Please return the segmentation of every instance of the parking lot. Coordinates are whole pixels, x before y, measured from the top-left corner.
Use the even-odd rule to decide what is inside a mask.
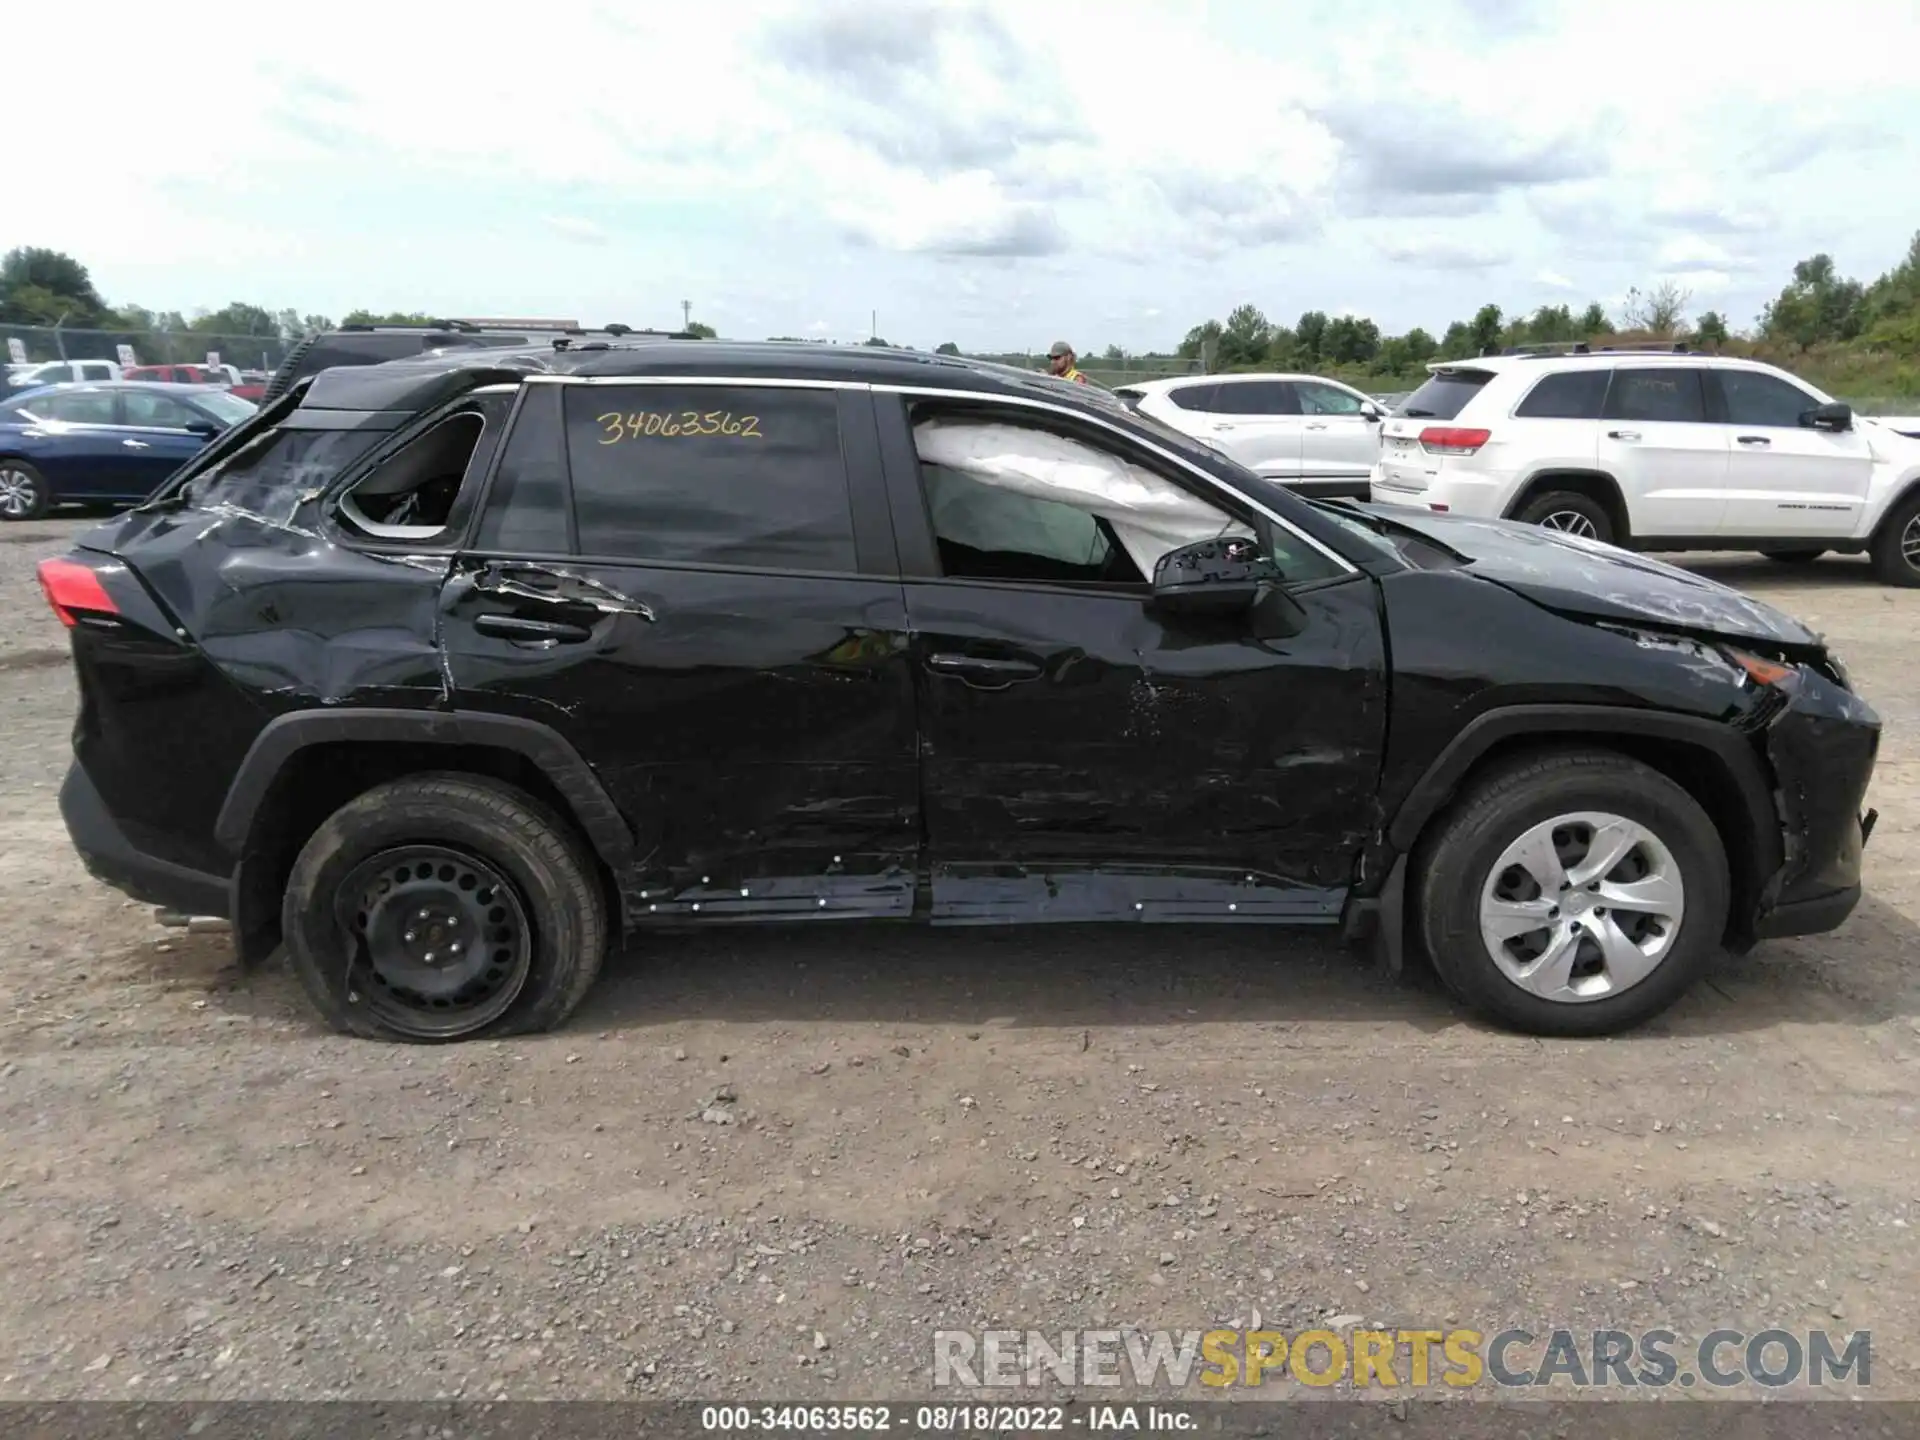
[[[1911,1282],[1919,1199],[1920,682],[1912,663],[1920,592],[1882,589],[1855,558],[1790,569],[1748,555],[1685,558],[1825,629],[1885,724],[1863,905],[1838,934],[1761,946],[1644,1032],[1608,1042],[1541,1042],[1467,1021],[1423,973],[1393,982],[1336,947],[1259,929],[812,930],[702,934],[623,957],[562,1034],[434,1049],[381,1047],[321,1033],[285,974],[231,970],[226,936],[173,930],[83,874],[54,805],[75,707],[64,634],[39,597],[33,568],[83,522],[57,519],[0,531],[0,813],[9,895],[0,922],[0,1265],[0,1397],[899,1397],[926,1393],[936,1327],[1393,1327],[1872,1330],[1874,1393],[1920,1397],[1920,1293]]]

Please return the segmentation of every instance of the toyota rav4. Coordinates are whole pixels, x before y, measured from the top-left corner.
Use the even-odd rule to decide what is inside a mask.
[[[673,928],[805,920],[1096,921],[1339,926],[1394,967],[1418,950],[1469,1006],[1536,1033],[1598,1034],[1631,1026],[1671,1004],[1725,947],[1836,927],[1857,903],[1879,722],[1819,636],[1762,603],[1669,566],[1531,526],[1307,501],[1089,388],[976,362],[887,351],[663,340],[456,351],[308,377],[201,453],[141,507],[82,535],[40,578],[71,639],[81,701],[61,810],[91,873],[146,903],[230,918],[243,963],[283,950],[324,1019],[361,1036],[427,1041],[552,1028],[571,1013],[622,936],[669,961]]]

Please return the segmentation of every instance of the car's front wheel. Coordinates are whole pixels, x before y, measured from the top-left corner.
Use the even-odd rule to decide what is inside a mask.
[[[1497,766],[1472,785],[1423,845],[1417,901],[1423,939],[1439,975],[1459,999],[1480,1013],[1537,1035],[1600,1036],[1630,1029],[1666,1009],[1707,969],[1719,951],[1728,910],[1729,876],[1724,847],[1710,818],[1683,789],[1654,770],[1611,752],[1582,750]]]
[[[1616,544],[1615,525],[1605,506],[1587,494],[1574,491],[1560,491],[1541,495],[1528,502],[1515,517],[1523,522],[1608,544]]]
[[[574,832],[557,816],[521,790],[473,775],[444,772],[385,783],[351,800],[320,825],[295,860],[283,900],[282,927],[293,969],[309,997],[332,1027],[371,1038],[431,1042],[547,1030],[567,1019],[600,970],[607,941],[605,904],[592,861]]]
[[[36,519],[44,514],[50,502],[50,492],[42,475],[31,464],[15,459],[0,460],[0,520],[13,522]]]
[[[1870,553],[1876,577],[1884,583],[1906,587],[1920,586],[1920,488],[1894,506],[1883,521],[1873,540]]]

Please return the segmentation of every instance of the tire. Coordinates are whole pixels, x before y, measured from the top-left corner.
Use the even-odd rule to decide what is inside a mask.
[[[1780,563],[1793,564],[1801,564],[1813,562],[1826,554],[1826,549],[1768,550],[1760,552],[1767,558]]]
[[[44,515],[51,502],[51,495],[45,479],[32,465],[18,459],[0,459],[0,520],[11,522],[34,520]]]
[[[1710,967],[1720,950],[1729,904],[1729,873],[1724,847],[1711,819],[1685,791],[1661,774],[1611,751],[1580,751],[1532,758],[1496,767],[1472,785],[1422,840],[1416,896],[1419,931],[1442,982],[1469,1008],[1500,1023],[1540,1036],[1601,1036],[1629,1030],[1666,1009]],[[1539,884],[1534,895],[1513,884],[1515,872],[1528,879],[1542,866],[1507,864],[1510,850],[1537,827],[1570,880],[1582,879],[1582,847],[1598,821],[1624,821],[1653,842],[1637,841],[1599,882],[1600,895],[1583,886],[1563,893]],[[1508,969],[1498,960],[1481,924],[1483,900],[1511,908],[1500,916],[1552,905],[1551,918],[1530,934],[1513,931],[1501,943]],[[1547,998],[1508,974],[1526,960],[1537,947],[1536,976],[1553,955],[1573,954],[1574,963],[1560,998]],[[1677,925],[1668,905],[1665,925],[1657,925],[1647,904],[1619,905],[1611,912],[1597,903],[1603,896],[1644,898],[1663,871],[1680,886]],[[1613,965],[1622,940],[1651,961]],[[1616,947],[1604,956],[1597,939],[1610,931]],[[1580,822],[1547,831],[1556,819]]]
[[[1887,514],[1873,540],[1870,553],[1875,575],[1884,584],[1906,587],[1920,586],[1920,488],[1900,500]]]
[[[1541,495],[1528,502],[1514,517],[1522,522],[1583,536],[1607,544],[1616,544],[1614,521],[1605,506],[1590,496],[1576,491],[1557,491]]]
[[[502,783],[462,773],[434,773],[382,784],[346,803],[319,826],[295,859],[282,905],[282,927],[292,968],[312,1003],[332,1028],[371,1039],[428,1043],[546,1031],[558,1026],[574,1011],[600,971],[608,941],[605,901],[593,861],[573,829],[530,795]]]

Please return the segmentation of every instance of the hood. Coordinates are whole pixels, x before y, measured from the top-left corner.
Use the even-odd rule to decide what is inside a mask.
[[[1468,571],[1557,611],[1596,618],[1648,624],[1731,640],[1810,649],[1824,647],[1821,635],[1785,613],[1728,586],[1640,554],[1528,524],[1368,506],[1383,517],[1429,537],[1466,558]]]
[[[1896,451],[1903,460],[1920,456],[1920,446],[1912,443],[1920,438],[1920,415],[1908,416],[1857,417],[1856,425],[1866,436],[1877,460],[1891,458],[1885,451]],[[1900,438],[1895,440],[1888,436],[1887,431]]]

